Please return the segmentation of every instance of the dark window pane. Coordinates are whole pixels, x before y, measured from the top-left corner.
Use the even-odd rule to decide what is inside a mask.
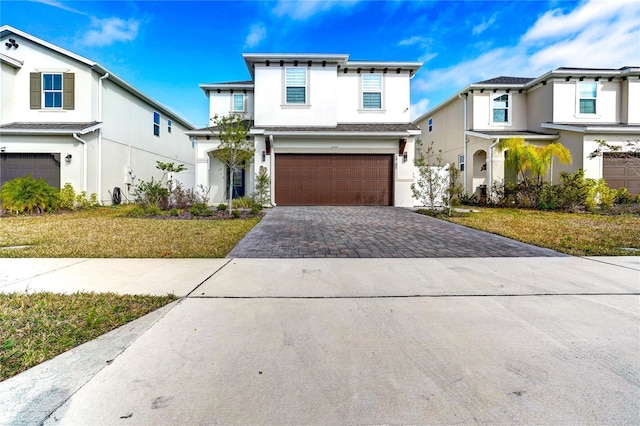
[[[381,94],[379,93],[363,93],[363,108],[380,109],[381,107]]]
[[[595,114],[596,112],[596,100],[594,99],[580,99],[580,113],[585,114]]]
[[[286,103],[306,103],[305,89],[304,87],[287,87],[286,92]]]
[[[507,110],[501,109],[494,109],[493,112],[493,122],[507,122]]]

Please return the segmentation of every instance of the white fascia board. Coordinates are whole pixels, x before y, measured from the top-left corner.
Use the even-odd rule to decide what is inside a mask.
[[[276,136],[280,138],[298,137],[317,138],[330,138],[330,139],[343,137],[350,138],[371,138],[376,139],[393,137],[393,138],[419,135],[420,131],[412,131],[400,132],[337,132],[301,131],[266,131],[265,134]]]
[[[69,57],[87,65],[92,66],[97,64],[89,59],[76,54],[60,47],[38,38],[30,34],[24,32],[8,25],[4,25],[0,27],[0,35],[6,32],[12,33],[32,42]]]
[[[589,134],[598,133],[605,133],[609,134],[614,133],[623,133],[636,134],[640,133],[640,125],[636,126],[626,126],[628,127],[602,125],[598,126],[573,126],[568,124],[541,123],[541,127],[557,130],[571,131],[572,132]]]
[[[347,61],[344,66],[350,68],[358,68],[367,69],[373,68],[377,69],[386,68],[390,69],[395,69],[399,68],[407,70],[407,69],[415,72],[423,66],[423,62],[395,62],[373,61]]]
[[[24,62],[0,53],[0,62],[6,63],[14,68],[20,68],[23,66]]]
[[[74,132],[74,133],[78,133],[82,135],[95,131],[102,128],[103,127],[103,123],[98,123],[94,125],[82,130],[78,132]]]
[[[330,64],[344,65],[350,56],[347,54],[300,54],[272,53],[268,54],[262,53],[244,53],[242,55],[248,70],[253,80],[254,77],[254,67],[255,63],[268,61],[273,62],[273,65],[277,65],[279,61],[290,62],[294,61],[305,62],[305,61],[320,62],[325,61]]]
[[[496,139],[502,139],[514,137],[520,137],[524,139],[531,140],[553,140],[558,139],[559,135],[557,134],[551,134],[547,135],[541,134],[533,134],[525,135],[515,134],[495,135],[483,133],[480,131],[464,131],[465,136],[472,136],[477,137],[483,139],[491,140]]]
[[[196,130],[184,131],[185,135],[190,136],[198,137],[199,136],[214,136],[217,134],[211,130],[207,129],[208,130]]]
[[[477,137],[483,139],[492,140],[490,139],[495,139],[495,136],[490,135],[479,132],[473,131],[466,131],[464,132],[465,136],[472,136]]]

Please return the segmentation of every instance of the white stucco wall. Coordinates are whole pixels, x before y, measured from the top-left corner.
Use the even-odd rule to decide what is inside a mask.
[[[226,116],[236,113],[232,111],[232,102],[233,96],[230,91],[221,91],[221,93],[217,93],[216,91],[209,91],[209,118],[213,118],[216,114],[219,116]],[[251,90],[244,94],[242,90],[233,92],[236,93],[243,93],[245,97],[245,107],[246,111],[243,115],[248,118],[254,117],[254,94]],[[209,123],[212,125],[215,123],[211,122]]]
[[[510,96],[510,103],[509,107],[510,121],[507,123],[496,123],[492,122],[493,113],[492,106],[492,99],[497,96],[507,93],[503,91],[498,91],[494,94],[493,91],[485,91],[483,94],[477,91],[469,96],[469,100],[472,104],[472,118],[473,122],[468,124],[470,129],[479,130],[527,130],[527,95],[524,93],[511,92],[507,94]]]
[[[637,79],[633,80],[630,79],[626,81],[627,103],[626,107],[627,109],[627,113],[626,124],[640,124],[640,80]]]
[[[610,82],[601,80],[597,83],[596,115],[579,113],[578,92],[579,81],[572,80],[570,81],[554,81],[553,110],[553,121],[559,123],[616,123],[620,122],[621,112],[621,85],[619,81],[614,81]]]

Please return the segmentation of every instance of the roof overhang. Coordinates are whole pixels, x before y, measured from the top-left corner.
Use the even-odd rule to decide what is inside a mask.
[[[103,127],[103,123],[92,122],[90,123],[11,123],[0,127],[0,134],[5,135],[83,135],[97,130]]]
[[[583,125],[562,123],[564,124],[552,123],[543,123],[540,125],[544,128],[574,132],[588,134],[598,134],[602,133],[609,134],[640,134],[640,125],[633,125],[605,124],[599,125],[589,124]]]
[[[13,58],[8,56],[1,53],[0,54],[0,62],[5,63],[13,67],[14,68],[20,68],[23,66],[24,62]]]
[[[476,131],[466,131],[463,133],[467,136],[471,136],[489,140],[502,139],[506,139],[518,137],[528,140],[555,140],[559,138],[559,134],[546,134],[531,132],[494,132],[486,131],[488,132]]]

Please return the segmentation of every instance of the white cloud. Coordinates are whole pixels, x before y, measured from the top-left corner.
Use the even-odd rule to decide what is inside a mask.
[[[411,119],[412,121],[417,118],[419,117],[427,111],[429,106],[429,100],[425,98],[422,99],[421,99],[417,102],[411,105]]]
[[[93,28],[87,32],[82,39],[81,43],[88,46],[105,46],[117,42],[129,41],[134,40],[137,36],[140,24],[140,21],[133,19],[124,20],[116,17],[103,19],[91,18]]]
[[[446,68],[423,70],[412,83],[412,87],[416,93],[449,91],[447,98],[471,83],[499,76],[536,77],[559,67],[618,68],[625,66],[640,66],[640,50],[637,45],[640,38],[640,2],[623,0],[619,3],[591,0],[580,5],[569,13],[564,13],[556,9],[543,14],[515,45],[498,47],[481,54],[472,59],[458,63]]]
[[[304,20],[314,15],[326,12],[335,8],[350,8],[356,4],[361,0],[279,0],[276,6],[273,10],[274,14],[280,17],[288,17],[295,20]]]
[[[250,29],[250,31],[246,38],[245,43],[245,48],[250,48],[258,45],[261,41],[265,39],[266,35],[266,28],[261,24],[254,24]]]
[[[475,26],[472,30],[472,34],[477,35],[481,34],[482,33],[489,28],[496,22],[497,18],[497,14],[493,14],[490,18]]]
[[[404,39],[397,43],[397,46],[404,47],[417,45],[421,49],[425,51],[418,59],[418,60],[425,63],[436,57],[437,53],[430,51],[430,47],[433,43],[433,39],[419,36],[414,36],[407,39]]]

